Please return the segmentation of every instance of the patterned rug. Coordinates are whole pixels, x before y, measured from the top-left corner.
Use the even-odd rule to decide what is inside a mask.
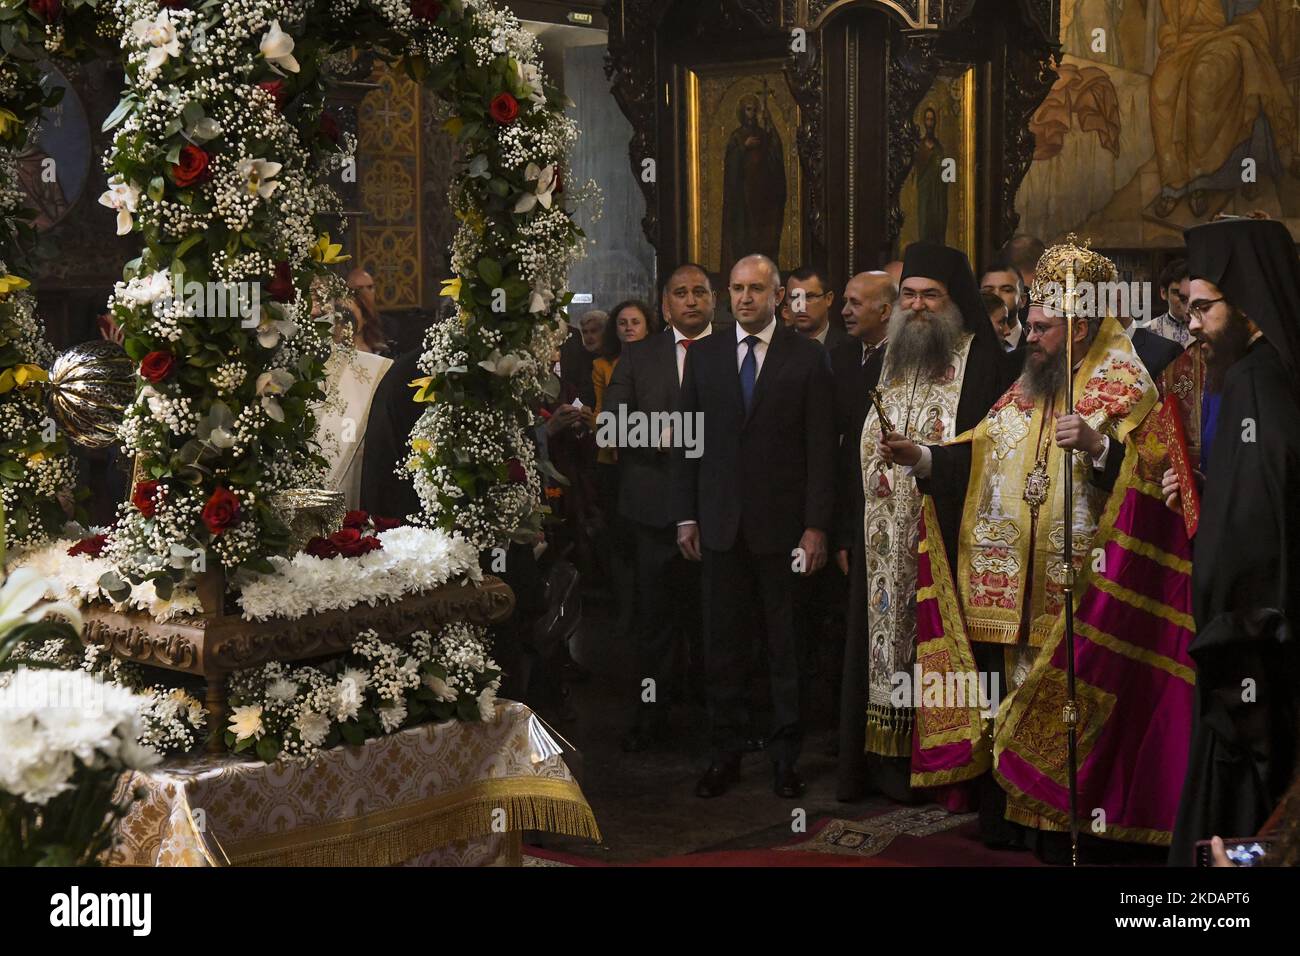
[[[808,834],[795,841],[764,848],[712,850],[634,862],[612,864],[569,853],[534,847],[525,847],[524,866],[729,867],[1034,867],[1042,865],[1028,852],[995,851],[984,847],[979,837],[977,813],[954,814],[936,805],[895,808],[858,820],[823,818],[815,823]]]
[[[898,836],[927,837],[946,832],[977,820],[978,813],[952,814],[940,807],[905,807],[861,820],[832,819],[819,826],[814,833],[799,842],[775,848],[779,851],[812,852],[851,856],[863,859],[874,857],[886,850]]]

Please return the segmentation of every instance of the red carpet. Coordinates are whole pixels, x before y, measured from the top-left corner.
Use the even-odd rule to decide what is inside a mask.
[[[606,864],[576,855],[526,846],[525,853],[539,860],[534,865],[665,867],[920,867],[951,866],[988,867],[1042,866],[1032,855],[1026,852],[1003,852],[986,849],[978,839],[978,821],[973,814],[956,815],[933,806],[892,809],[856,821],[828,818],[817,821],[808,834],[781,846],[757,849],[725,850],[688,854],[634,863]]]

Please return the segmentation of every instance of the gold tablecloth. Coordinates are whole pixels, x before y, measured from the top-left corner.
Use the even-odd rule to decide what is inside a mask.
[[[285,762],[270,765],[230,755],[206,755],[172,760],[123,780],[121,788],[138,787],[145,791],[118,826],[119,839],[110,860],[113,865],[166,866],[241,865],[299,866],[476,865],[518,862],[521,831],[531,829],[601,839],[594,816],[552,736],[524,704],[499,700],[495,720],[485,723],[454,722],[416,726],[354,747],[338,747],[305,764]]]

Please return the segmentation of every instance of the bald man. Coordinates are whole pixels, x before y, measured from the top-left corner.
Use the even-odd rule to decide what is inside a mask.
[[[878,384],[884,356],[888,321],[898,295],[898,288],[889,274],[883,271],[858,273],[846,286],[842,314],[848,339],[831,353],[836,430],[840,453],[837,460],[837,535],[834,543],[835,559],[841,571],[847,574],[853,541],[854,517],[859,513],[862,489],[857,459],[860,436],[868,405],[868,392]],[[852,507],[856,495],[859,509]]]
[[[902,260],[894,260],[887,263],[882,267],[882,271],[890,278],[895,287],[900,287],[902,274],[904,264]]]
[[[781,798],[797,798],[805,788],[795,768],[802,744],[802,656],[795,619],[796,582],[825,566],[827,537],[832,525],[835,444],[830,373],[822,347],[781,324],[776,313],[784,292],[776,266],[766,257],[751,254],[735,264],[728,285],[735,328],[697,340],[687,355],[678,406],[685,417],[697,416],[703,427],[703,443],[698,458],[674,448],[672,495],[679,547],[687,560],[702,561],[706,616],[706,683],[712,763],[696,787],[698,797],[719,797],[736,782],[749,725],[748,679],[751,630],[743,626],[749,608],[761,609],[765,625],[773,723],[766,752],[773,762],[774,792]]]
[[[868,392],[878,384],[885,356],[889,319],[899,294],[895,279],[886,271],[872,271],[854,275],[844,290],[843,320],[849,339],[831,353],[835,418],[838,443],[836,463],[836,525],[832,545],[835,566],[831,574],[847,584],[847,636],[838,647],[839,685],[840,728],[836,746],[841,759],[854,764],[854,774],[865,775],[862,716],[867,706],[866,596],[863,545],[863,489],[859,459],[861,435],[869,405]]]

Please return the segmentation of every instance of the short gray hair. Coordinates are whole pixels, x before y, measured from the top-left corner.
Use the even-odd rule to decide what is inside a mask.
[[[774,261],[765,255],[760,253],[753,253],[741,257],[732,267],[732,272],[740,263],[750,260],[756,260],[767,266],[773,278],[773,289],[779,288],[783,285],[779,269]]]

